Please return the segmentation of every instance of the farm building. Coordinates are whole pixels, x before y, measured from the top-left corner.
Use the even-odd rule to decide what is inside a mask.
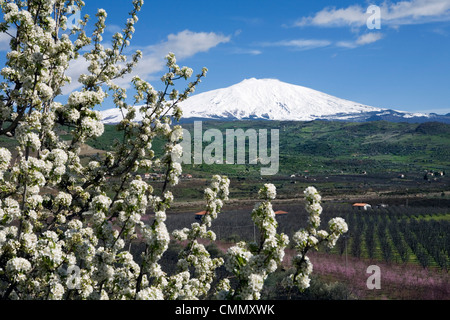
[[[354,203],[352,207],[355,209],[357,208],[360,209],[367,210],[372,208],[373,207],[369,204],[365,203]]]
[[[195,219],[200,220],[201,220],[203,216],[208,212],[206,211],[202,211],[195,213]]]

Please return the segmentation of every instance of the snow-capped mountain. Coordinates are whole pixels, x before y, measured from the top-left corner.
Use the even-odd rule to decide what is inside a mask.
[[[302,86],[285,83],[275,79],[259,79],[251,78],[226,88],[209,91],[192,96],[181,104],[183,112],[183,119],[200,119],[234,120],[253,119],[278,120],[308,121],[320,119],[325,120],[360,121],[381,120],[417,122],[433,121],[433,115],[410,113],[374,107],[339,98]],[[102,111],[104,123],[117,123],[122,119],[122,115],[116,108]],[[137,114],[135,121],[141,120],[141,116]],[[450,123],[450,117],[442,116],[446,118]]]
[[[351,114],[364,112],[379,111],[382,110],[346,100],[340,99],[324,93],[301,86],[289,84],[273,79],[259,79],[251,78],[229,87],[211,91],[194,96],[184,102],[182,106],[185,117],[246,119],[258,118],[272,120],[312,120],[320,117],[333,115],[337,113]]]

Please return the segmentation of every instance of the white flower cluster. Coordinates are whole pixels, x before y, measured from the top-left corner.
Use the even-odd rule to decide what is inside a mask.
[[[8,224],[21,217],[21,212],[19,204],[17,201],[9,197],[1,201],[0,199],[0,221],[6,224]]]
[[[10,164],[11,158],[11,154],[9,150],[5,148],[0,148],[0,181],[3,180],[4,174],[7,170]]]
[[[330,248],[333,248],[340,236],[348,230],[347,225],[343,218],[335,218],[330,220],[329,225],[330,232],[323,230],[317,230],[320,225],[320,215],[322,212],[321,201],[321,197],[316,188],[310,186],[304,190],[306,205],[306,210],[309,214],[307,227],[296,232],[292,238],[297,254],[293,259],[293,267],[290,271],[288,277],[284,279],[283,284],[288,287],[295,286],[302,291],[306,289],[310,286],[310,275],[313,271],[313,267],[309,259],[306,255],[310,249],[318,249],[319,244],[324,243]]]
[[[248,244],[241,242],[230,248],[227,252],[225,265],[228,271],[232,273],[240,280],[240,284],[234,289],[230,288],[226,291],[223,289],[218,292],[218,297],[224,297],[240,299],[259,299],[262,288],[265,280],[269,274],[274,272],[284,259],[285,249],[289,242],[287,235],[277,233],[277,223],[273,209],[270,200],[274,199],[276,195],[276,189],[274,185],[270,184],[265,184],[259,191],[260,196],[264,201],[256,205],[252,212],[252,218],[255,224],[260,229],[261,238],[258,244]]]
[[[239,243],[228,250],[225,259],[212,257],[200,240],[214,241],[216,236],[211,227],[229,196],[229,178],[217,175],[213,176],[210,187],[205,189],[206,213],[201,221],[170,234],[165,223],[167,210],[175,200],[170,188],[178,183],[182,170],[180,160],[183,151],[180,144],[183,129],[172,123],[183,115],[179,104],[193,92],[207,72],[205,67],[182,93],[174,88],[176,80],[192,78],[193,69],[177,66],[175,54],[169,53],[166,59],[169,70],[162,78],[165,87],[158,92],[147,82],[135,76],[132,81],[135,101],[144,117],[141,122],[133,122],[137,109],[127,103],[127,90],[115,82],[132,71],[143,54],[139,50],[129,58],[125,54],[133,36],[143,0],[132,0],[133,8],[122,32],[116,32],[106,47],[102,45],[106,27],[106,11],[98,9],[91,37],[87,35],[88,16],[78,21],[78,25],[68,30],[68,21],[74,9],[81,10],[85,2],[58,0],[30,0],[26,1],[0,1],[3,18],[0,29],[9,31],[11,50],[7,53],[5,66],[0,72],[4,80],[0,84],[0,136],[4,135],[17,141],[13,159],[11,150],[0,146],[0,299],[200,299],[215,292],[219,298],[258,299],[265,280],[281,263],[289,239],[276,231],[277,225],[270,201],[276,198],[276,187],[268,183],[258,192],[262,202],[253,209],[252,218],[261,233],[260,243]],[[329,222],[330,233],[315,231],[320,222],[320,197],[315,189],[308,189],[309,228],[293,237],[297,248],[302,252],[324,240],[333,245],[341,233],[347,230],[345,222],[338,217]],[[93,109],[106,99],[108,93],[124,118],[115,128],[121,132],[121,139],[110,143],[111,152],[82,159],[81,151],[85,143],[102,135],[105,131],[99,112]],[[65,103],[61,101],[62,87],[72,81],[66,74],[70,64],[82,54],[88,65],[88,72],[77,79],[82,88],[70,93]],[[159,262],[169,246],[172,237],[186,245],[179,255],[176,272],[169,276]],[[296,259],[293,283],[305,287],[312,267],[304,255]],[[138,175],[144,172],[163,172],[165,179],[161,190],[156,191]],[[233,284],[227,279],[220,280],[214,291],[216,269],[224,264],[239,282]],[[156,157],[152,141],[159,137],[165,142],[162,156]],[[147,219],[151,213],[155,213],[153,221]]]
[[[263,188],[260,189],[259,193],[259,197],[266,200],[272,200],[276,198],[276,187],[272,184],[264,184]]]
[[[13,277],[13,281],[18,282],[24,281],[25,280],[27,276],[27,271],[28,273],[31,269],[31,263],[27,260],[23,258],[14,258],[10,260],[9,260],[6,265],[6,271]]]
[[[222,258],[218,258],[212,259],[209,253],[204,246],[197,241],[199,239],[207,239],[214,241],[216,237],[213,231],[209,230],[213,222],[217,217],[223,205],[223,201],[228,199],[230,181],[227,177],[216,175],[213,176],[210,188],[205,188],[206,213],[203,217],[201,223],[193,223],[190,229],[174,230],[172,235],[176,240],[181,241],[189,240],[186,249],[180,252],[180,259],[177,264],[181,273],[174,277],[179,277],[180,274],[184,274],[181,281],[170,278],[169,283],[173,283],[179,286],[182,290],[182,294],[179,293],[175,295],[185,298],[191,297],[206,296],[211,288],[211,284],[215,278],[215,269],[221,266],[224,262]],[[171,285],[165,288],[169,297],[174,297],[175,293]],[[191,266],[194,271],[193,277],[189,272]]]
[[[336,242],[342,234],[347,232],[348,228],[347,224],[343,218],[338,217],[330,220],[328,224],[329,226],[330,231],[330,235],[328,236],[329,246],[333,248]]]
[[[24,147],[29,147],[33,149],[33,150],[37,150],[41,147],[41,142],[37,133],[33,132],[28,126],[24,124],[21,124],[17,127],[16,132],[17,140],[23,148]]]

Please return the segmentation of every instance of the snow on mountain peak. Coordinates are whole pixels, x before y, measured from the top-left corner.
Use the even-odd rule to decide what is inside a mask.
[[[259,118],[273,120],[312,120],[319,117],[337,114],[351,114],[363,112],[378,111],[382,110],[339,98],[308,88],[282,82],[276,79],[261,79],[251,78],[226,88],[214,90],[196,95],[189,98],[181,104],[183,111],[184,117],[243,119]]]
[[[278,120],[309,121],[319,119],[353,121],[368,121],[384,119],[390,121],[413,121],[417,119],[421,121],[430,121],[429,115],[417,114],[378,108],[335,97],[322,92],[305,87],[286,83],[276,79],[263,79],[249,78],[226,88],[218,89],[194,95],[184,101],[180,105],[183,111],[183,119],[200,118],[224,120],[255,119]],[[110,124],[119,122],[124,118],[118,108],[102,111],[103,123]],[[142,115],[138,112],[134,121],[142,121]],[[442,120],[449,123],[448,117]]]

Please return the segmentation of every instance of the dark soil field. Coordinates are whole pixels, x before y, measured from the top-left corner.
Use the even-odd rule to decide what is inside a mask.
[[[290,237],[306,224],[307,214],[304,208],[303,190],[311,181],[323,195],[321,225],[325,229],[329,219],[339,216],[344,218],[349,226],[349,232],[341,238],[333,249],[322,248],[317,252],[310,252],[310,258],[314,265],[313,275],[328,285],[341,285],[346,288],[345,297],[349,299],[402,299],[445,300],[450,298],[450,278],[448,271],[450,264],[450,195],[447,177],[429,181],[419,176],[408,179],[393,177],[389,179],[384,176],[356,175],[350,176],[341,176],[319,177],[308,180],[304,178],[275,178],[274,182],[277,187],[277,199],[272,202],[274,211],[282,210],[288,214],[277,216],[279,233],[285,233]],[[256,196],[258,187],[266,180],[232,180],[230,199],[212,225],[218,241],[213,246],[222,252],[238,241],[255,241],[260,237],[249,215],[257,201]],[[187,227],[196,220],[195,213],[203,210],[202,189],[208,185],[207,179],[183,179],[175,191],[183,190],[181,195],[191,194],[177,201],[168,212],[167,224],[170,231]],[[281,274],[277,273],[268,279],[268,296],[277,299],[288,299],[293,297],[278,286],[276,278]],[[366,283],[370,275],[366,269],[372,265],[379,266],[381,271],[381,289],[369,290]],[[352,208],[354,202],[364,202],[372,205],[367,211]],[[285,259],[286,266],[295,251],[289,247]],[[337,185],[348,186],[338,191],[332,187]]]

